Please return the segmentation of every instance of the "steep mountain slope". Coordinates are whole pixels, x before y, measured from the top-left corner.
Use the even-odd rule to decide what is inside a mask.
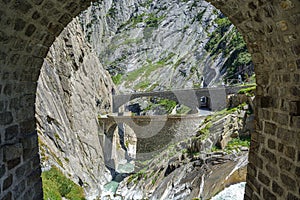
[[[222,75],[228,73],[229,77],[236,76],[236,66],[246,66],[250,63],[249,56],[245,51],[245,45],[236,31],[226,18],[205,1],[165,0],[160,1],[156,0],[104,0],[95,3],[71,23],[57,39],[50,50],[42,68],[37,92],[36,109],[37,124],[39,135],[39,146],[44,170],[49,169],[51,165],[56,165],[67,176],[83,187],[90,197],[100,195],[104,184],[111,180],[111,174],[105,166],[105,159],[106,153],[99,136],[103,131],[97,120],[99,114],[110,112],[111,91],[116,89],[109,75],[123,92],[137,90],[155,90],[198,87],[205,85],[220,84]]]
[[[187,1],[183,0],[142,0],[140,1],[116,1],[95,3],[93,7],[83,15],[84,27],[87,39],[91,42],[104,66],[110,73],[121,92],[129,91],[160,90],[182,88],[189,88],[222,84],[222,77],[227,74],[227,79],[237,79],[238,66],[240,71],[250,66],[251,60],[241,36],[225,16],[208,3],[202,0]]]
[[[36,108],[36,114],[39,137],[39,143],[43,169],[49,169],[51,165],[55,165],[60,168],[66,176],[71,177],[75,182],[84,187],[86,191],[89,195],[98,194],[101,189],[101,183],[105,183],[111,179],[109,171],[105,168],[104,159],[104,150],[100,144],[99,135],[101,132],[98,122],[98,115],[103,113],[110,112],[111,98],[110,94],[111,90],[114,86],[108,74],[103,68],[97,57],[84,40],[83,33],[79,24],[78,19],[74,19],[56,40],[50,50],[42,68],[37,91]]]

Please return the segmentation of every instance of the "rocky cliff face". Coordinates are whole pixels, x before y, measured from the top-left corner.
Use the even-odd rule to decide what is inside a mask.
[[[101,132],[98,122],[98,115],[103,113],[110,112],[111,98],[110,94],[114,85],[111,80],[109,75],[103,68],[98,58],[84,39],[83,33],[80,25],[78,19],[74,19],[56,40],[51,48],[43,65],[38,83],[36,106],[36,114],[39,137],[40,150],[43,166],[46,169],[52,165],[58,166],[66,175],[71,177],[76,182],[85,188],[88,194],[98,193],[101,189],[100,183],[104,183],[111,179],[110,173],[106,170],[103,157],[105,153],[100,144],[99,135]]]
[[[241,36],[228,20],[217,10],[207,2],[200,0],[189,1],[177,0],[130,0],[126,1],[103,1],[96,3],[82,16],[83,25],[87,38],[95,49],[105,68],[109,71],[120,90],[124,92],[150,90],[160,90],[182,88],[189,88],[222,84],[222,76],[227,75],[230,80],[237,78],[237,70],[229,71],[232,66],[243,68],[249,64],[251,60]]]
[[[246,127],[253,123],[253,118],[247,114],[243,107],[240,109],[235,109],[228,111],[223,111],[208,117],[191,138],[182,141],[174,145],[170,146],[155,158],[147,163],[142,170],[128,177],[121,182],[117,191],[117,196],[121,196],[126,199],[194,199],[198,198],[209,199],[225,187],[232,184],[246,180],[247,150],[247,145],[245,141],[234,139],[235,142],[229,142],[234,138],[245,137]]]
[[[50,50],[42,68],[37,91],[36,110],[37,125],[39,134],[40,151],[44,170],[54,164],[59,167],[64,173],[86,189],[89,197],[100,195],[103,185],[112,179],[111,175],[105,166],[106,153],[99,136],[103,131],[99,125],[97,119],[99,115],[110,111],[111,91],[116,89],[110,76],[122,91],[143,90],[153,90],[198,87],[205,85],[219,84],[228,67],[232,65],[249,65],[248,55],[245,51],[245,47],[236,31],[224,16],[206,2],[201,0],[188,1],[180,0],[124,0],[120,1],[110,0],[96,2],[80,16],[73,21],[57,39]],[[237,56],[237,52],[243,52],[241,58]]]

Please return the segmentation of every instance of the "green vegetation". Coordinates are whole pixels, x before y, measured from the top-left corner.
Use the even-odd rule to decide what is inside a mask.
[[[250,145],[250,141],[251,141],[250,137],[245,137],[247,138],[234,138],[230,141],[228,143],[224,150],[225,152],[229,153],[233,151],[240,151],[240,147],[248,147],[249,149]]]
[[[146,23],[147,27],[152,27],[157,28],[160,21],[163,20],[165,16],[156,17],[158,16],[154,15],[156,14],[150,13],[146,19],[143,21]]]
[[[170,113],[171,113],[174,108],[177,104],[175,101],[166,99],[162,99],[160,100],[159,100],[158,104],[164,107],[167,112]]]
[[[116,16],[117,12],[116,8],[112,7],[108,10],[107,16],[114,18]]]
[[[122,75],[120,74],[116,74],[118,75],[112,76],[112,80],[114,84],[119,85],[120,84],[122,79]]]
[[[254,96],[254,93],[256,89],[256,86],[255,85],[247,88],[244,88],[238,91],[238,94],[246,94],[248,96]]]
[[[190,112],[191,110],[192,109],[184,105],[181,105],[179,109],[177,110],[177,114],[188,114],[189,110]]]
[[[38,142],[40,149],[40,153],[42,162],[48,161],[49,160],[49,156],[47,155],[51,155],[58,165],[62,167],[63,169],[63,164],[62,162],[54,152],[52,152],[50,148],[39,138],[38,137]]]
[[[227,41],[223,38],[225,33],[228,31],[231,25],[231,23],[227,17],[222,18],[218,17],[219,18],[216,18],[215,22],[218,26],[214,32],[210,35],[210,39],[209,40],[204,47],[205,50],[212,53],[210,54],[212,55],[217,53],[220,51],[222,51],[222,48],[221,48]]]
[[[220,71],[226,71],[225,81],[237,79],[239,74],[245,74],[241,71],[238,71],[240,67],[244,67],[251,65],[252,63],[251,55],[247,52],[246,44],[242,36],[235,27],[232,27],[232,31],[228,32],[231,26],[231,23],[228,18],[221,15],[213,21],[218,25],[214,32],[211,33],[209,40],[204,47],[206,51],[210,52],[210,55],[215,56],[221,53],[225,56],[229,56],[227,60]]]
[[[159,24],[165,17],[166,16],[157,16],[153,13],[148,14],[146,13],[142,13],[142,14],[131,17],[128,21],[121,25],[119,29],[121,29],[129,25],[130,25],[131,29],[132,28],[136,27],[137,24],[143,22],[146,24],[146,27],[153,27],[157,28]],[[149,6],[151,4],[150,0],[149,2]]]
[[[164,58],[154,63],[153,64],[151,60],[150,62],[148,59],[148,63],[140,68],[137,69],[129,73],[128,73],[126,77],[124,77],[124,81],[127,82],[131,82],[135,81],[138,77],[144,77],[146,80],[151,74],[151,73],[159,68],[163,67],[168,64],[168,62],[175,54],[171,52]]]
[[[49,171],[46,171],[42,172],[43,189],[44,193],[44,199],[59,200],[61,200],[63,196],[64,197],[68,199],[77,200],[83,200],[85,199],[84,194],[84,189],[79,186],[66,177],[64,175],[57,167],[53,166],[52,167]]]
[[[210,132],[210,129],[212,125],[213,124],[209,121],[210,122],[207,122],[206,126],[198,131],[197,134],[197,136],[200,136],[200,140],[204,140],[205,139],[209,136]]]
[[[195,20],[199,21],[200,23],[202,20],[202,18],[204,14],[206,11],[206,9],[202,10],[204,11],[199,12],[195,18]]]
[[[149,87],[151,83],[147,80],[139,82],[137,85],[134,86],[135,91],[136,90],[144,90]]]
[[[147,0],[149,1],[145,1],[145,2],[141,4],[141,7],[149,8],[151,4],[153,1],[154,0]]]
[[[157,83],[155,83],[151,85],[146,91],[152,91],[158,86],[160,85]]]
[[[131,183],[133,181],[135,185],[139,180],[141,180],[143,178],[147,179],[145,178],[147,178],[146,173],[146,169],[143,169],[138,172],[129,176],[129,178],[127,180],[127,184]]]

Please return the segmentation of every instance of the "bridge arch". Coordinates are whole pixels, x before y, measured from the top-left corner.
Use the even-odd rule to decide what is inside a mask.
[[[298,189],[300,185],[299,174],[300,144],[299,139],[300,125],[300,88],[299,84],[300,70],[300,42],[299,38],[300,4],[299,0],[277,0],[273,1],[259,0],[208,0],[225,14],[235,25],[243,36],[253,59],[257,79],[256,116],[256,132],[252,134],[252,140],[249,159],[246,193],[246,199],[274,199],[278,196],[283,199],[300,197]],[[30,199],[42,199],[42,193],[35,118],[35,101],[37,82],[41,66],[50,46],[66,25],[76,16],[90,5],[91,0],[50,0],[14,0],[12,1],[0,1],[0,87],[1,91],[0,108],[0,129],[1,133],[0,166],[0,199],[14,199],[14,190],[22,188],[23,197]],[[291,170],[287,171],[281,162],[288,162]],[[26,175],[16,174],[25,168],[29,171]],[[285,191],[280,193],[272,186],[277,185]],[[270,161],[274,165],[269,165]]]
[[[153,99],[157,98],[161,100],[168,100],[176,102],[177,104],[181,104],[186,106],[188,107],[195,112],[197,112],[197,108],[201,107],[195,95],[191,96],[189,101],[183,101],[172,91],[163,91],[165,92],[143,93],[138,93],[126,95],[115,95],[112,97],[113,107],[112,105],[113,111],[114,113],[118,113],[120,108],[124,105],[126,110],[127,109],[130,111],[130,104],[129,107],[127,107],[125,105],[126,105],[133,101],[134,100],[138,99],[142,99],[146,97],[153,98]],[[159,102],[154,102],[155,105]]]

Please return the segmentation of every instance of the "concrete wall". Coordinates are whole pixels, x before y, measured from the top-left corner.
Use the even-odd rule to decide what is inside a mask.
[[[254,62],[257,81],[256,119],[256,130],[253,134],[250,152],[245,199],[299,199],[300,177],[300,93],[300,39],[300,0],[295,0],[209,0],[226,15],[237,27],[246,41]],[[36,86],[41,66],[50,46],[63,29],[73,18],[90,5],[90,1],[74,0],[1,0],[0,5],[0,109],[0,162],[0,199],[42,199],[42,194],[36,129],[35,124],[35,106]]]

